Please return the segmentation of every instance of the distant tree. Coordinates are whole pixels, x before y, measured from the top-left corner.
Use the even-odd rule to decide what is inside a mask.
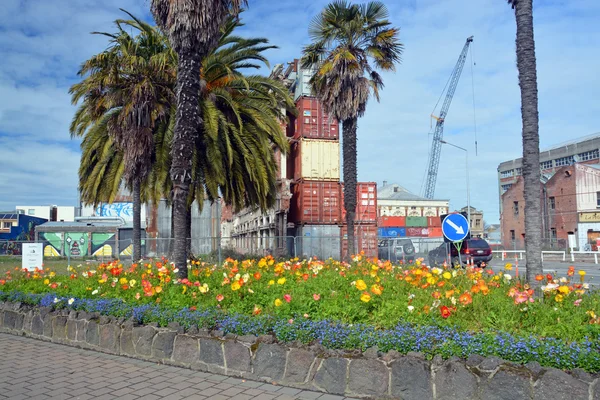
[[[523,154],[523,170],[525,211],[526,278],[530,285],[535,288],[539,296],[540,282],[535,280],[535,276],[543,273],[541,256],[542,246],[542,216],[540,198],[541,185],[540,178],[539,147],[539,124],[537,78],[534,34],[533,23],[533,9],[532,0],[507,0],[515,13],[517,30],[516,39],[517,68],[519,73],[519,84],[521,93],[522,132]]]
[[[399,29],[390,26],[388,10],[383,3],[375,1],[360,5],[352,4],[345,0],[337,0],[328,5],[311,23],[309,33],[313,43],[305,47],[303,51],[302,64],[304,68],[316,69],[310,81],[313,93],[320,98],[327,112],[343,124],[343,158],[344,204],[348,229],[348,257],[355,253],[354,224],[356,210],[357,158],[357,120],[364,115],[368,99],[372,94],[379,102],[379,91],[384,87],[382,78],[376,70],[386,71],[395,70],[395,64],[399,63],[403,47],[398,38]]]

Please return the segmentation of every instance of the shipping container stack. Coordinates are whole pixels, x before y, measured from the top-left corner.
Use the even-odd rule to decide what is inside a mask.
[[[286,132],[291,142],[287,176],[293,180],[291,201],[288,221],[294,224],[294,234],[297,238],[297,252],[303,256],[317,256],[323,259],[345,257],[347,250],[347,232],[343,202],[343,185],[340,181],[340,131],[339,123],[324,112],[323,106],[317,98],[312,97],[309,84],[310,73],[300,68],[297,60],[289,64],[285,77],[291,82],[290,89],[294,96],[298,113],[297,117],[291,117]],[[359,251],[363,251],[370,257],[377,256],[377,229],[376,220],[377,206],[376,183],[359,183],[357,190],[357,200],[356,237]]]
[[[423,217],[417,216],[380,216],[378,219],[378,236],[381,238],[395,238],[399,237],[422,238],[428,237],[433,238],[438,238],[442,237],[441,222],[440,217],[434,216]]]

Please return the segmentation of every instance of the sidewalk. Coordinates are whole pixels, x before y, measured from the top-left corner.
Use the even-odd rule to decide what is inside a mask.
[[[340,400],[348,398],[315,392],[307,391],[264,383],[206,373],[70,347],[23,337],[0,333],[0,399],[18,400],[25,399],[43,400],[48,399],[65,400],[69,399],[128,400],[154,400],[158,399],[179,400],[205,399],[218,400],[240,400],[301,399]]]

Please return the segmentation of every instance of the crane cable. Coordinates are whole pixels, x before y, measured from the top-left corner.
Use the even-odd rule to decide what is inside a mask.
[[[476,114],[475,99],[474,78],[473,68],[474,64],[473,59],[473,46],[472,43],[469,49],[471,60],[471,68],[472,88],[473,110],[474,127],[475,139],[475,155],[477,156],[478,151],[477,130]]]

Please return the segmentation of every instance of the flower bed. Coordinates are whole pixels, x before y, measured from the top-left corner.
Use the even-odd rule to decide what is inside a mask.
[[[0,280],[0,300],[85,311],[132,319],[140,323],[157,322],[161,327],[175,321],[186,328],[197,327],[241,335],[274,333],[280,342],[318,342],[330,349],[365,349],[376,346],[380,351],[395,350],[403,354],[412,351],[423,353],[430,359],[435,355],[466,357],[472,354],[493,355],[519,363],[536,361],[543,365],[565,369],[582,368],[588,371],[600,371],[600,319],[600,294],[589,291],[583,274],[570,269],[567,277],[542,276],[537,278],[544,281],[544,301],[533,301],[529,288],[512,277],[509,270],[498,274],[480,269],[454,270],[428,267],[424,265],[404,266],[358,258],[351,264],[319,260],[275,262],[272,258],[239,262],[228,260],[221,267],[195,262],[190,267],[188,279],[178,280],[172,266],[165,261],[127,267],[115,263],[95,267],[73,267],[68,276],[59,276],[50,271],[25,272],[17,270]]]

